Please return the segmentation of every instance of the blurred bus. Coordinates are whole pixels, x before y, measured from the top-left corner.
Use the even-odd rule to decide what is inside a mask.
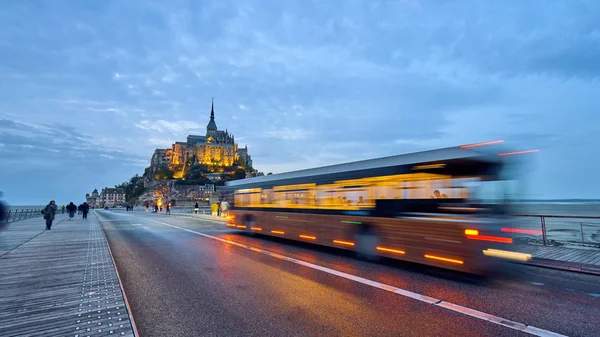
[[[478,274],[493,270],[499,258],[506,259],[527,260],[530,256],[510,251],[512,240],[510,236],[509,199],[517,187],[512,171],[516,163],[510,161],[501,153],[485,151],[470,145],[348,163],[228,182],[226,186],[226,197],[231,206],[228,227],[238,230],[351,250],[366,256],[381,256]]]

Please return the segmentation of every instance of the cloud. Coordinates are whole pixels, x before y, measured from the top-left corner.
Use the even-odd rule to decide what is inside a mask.
[[[282,128],[284,129],[264,131],[264,136],[268,138],[274,138],[284,140],[290,140],[295,141],[308,139],[312,133],[307,130],[296,128],[297,129],[287,128]]]
[[[95,174],[75,179],[82,186],[99,179],[105,185],[125,179],[147,164],[155,147],[167,148],[174,140],[183,141],[188,134],[204,134],[210,111],[211,97],[215,97],[216,122],[220,129],[228,129],[242,145],[248,145],[256,167],[268,173],[502,138],[519,148],[540,147],[540,160],[549,160],[535,170],[531,188],[546,196],[594,196],[598,187],[581,177],[594,175],[600,164],[590,153],[596,144],[600,82],[600,35],[596,17],[600,4],[594,1],[523,2],[513,6],[474,0],[436,4],[413,1],[321,1],[250,3],[242,0],[201,3],[186,0],[170,3],[135,0],[108,4],[101,2],[59,4],[39,10],[31,4],[9,4],[0,9],[4,29],[0,33],[0,78],[4,84],[0,97],[0,140],[4,166],[14,178],[24,176],[14,168],[25,160],[30,173],[51,170],[70,172],[71,176]],[[582,173],[566,182],[561,179],[575,161],[582,167]]]
[[[200,125],[194,122],[188,121],[181,121],[171,122],[163,120],[149,121],[151,120],[143,120],[136,124],[135,125],[136,127],[147,131],[155,131],[163,133],[168,132],[182,135],[191,130],[195,130],[202,129]]]

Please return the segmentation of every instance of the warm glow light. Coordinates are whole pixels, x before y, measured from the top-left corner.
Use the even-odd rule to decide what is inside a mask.
[[[513,152],[501,153],[497,155],[499,156],[504,156],[517,155],[521,154],[532,153],[539,152],[539,150],[527,150],[525,151],[521,151]]]
[[[493,249],[487,249],[482,251],[484,255],[488,256],[501,258],[513,260],[521,261],[525,262],[530,260],[532,257],[532,255],[523,253],[508,251]]]
[[[471,144],[460,146],[461,149],[471,148],[476,147],[489,145],[501,143],[504,141],[502,140],[495,140],[497,141],[492,141],[479,143]]]
[[[262,231],[262,228],[258,227],[251,227],[251,230],[260,231]]]
[[[300,238],[315,240],[316,238],[315,236],[305,235],[299,235]]]
[[[244,229],[247,227],[244,225],[239,225],[235,226],[238,228],[243,228]]]
[[[313,188],[317,185],[314,183],[309,183],[305,184],[290,185],[282,186],[274,186],[273,189],[275,191],[282,191],[293,190],[308,189]]]
[[[464,262],[460,260],[447,258],[431,255],[425,254],[427,255],[424,255],[425,258],[437,260],[454,263],[457,264],[464,264]]]
[[[228,224],[225,226],[232,227],[236,227],[236,225],[234,224]]]
[[[526,234],[541,235],[543,234],[542,230],[532,230],[513,228],[502,228],[501,231],[504,232],[521,233]]]
[[[333,240],[333,242],[339,244],[344,245],[353,246],[356,245],[352,242],[339,240]]]
[[[405,251],[394,249],[382,247],[377,246],[379,247],[376,247],[377,250],[382,251],[394,253],[401,254],[405,254]]]
[[[282,234],[283,236],[284,232],[283,231],[271,230],[272,233],[277,234]]]
[[[443,163],[439,163],[440,164],[417,165],[419,166],[413,166],[413,170],[426,169],[444,168],[447,165]]]
[[[503,243],[507,243],[512,244],[513,241],[512,238],[499,237],[493,236],[470,235],[469,235],[467,235],[467,239],[486,241]]]
[[[468,235],[473,235],[475,236],[479,234],[478,230],[470,229],[465,229],[465,234]]]

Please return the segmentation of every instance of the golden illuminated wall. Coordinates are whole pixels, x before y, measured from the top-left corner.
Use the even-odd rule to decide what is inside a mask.
[[[211,145],[198,145],[196,148],[196,155],[200,163],[208,165],[212,165],[229,166],[233,165],[235,158],[235,154],[234,147],[215,144],[215,145],[209,144]]]
[[[173,144],[172,149],[172,155],[171,164],[177,165],[179,164],[183,164],[185,161],[185,153],[187,149],[181,144]]]

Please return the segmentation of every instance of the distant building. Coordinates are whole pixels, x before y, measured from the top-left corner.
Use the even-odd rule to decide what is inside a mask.
[[[244,166],[248,171],[252,166],[252,161],[247,146],[242,149],[238,149],[234,136],[227,131],[218,130],[215,120],[214,105],[214,99],[211,108],[210,119],[206,128],[206,133],[204,136],[196,135],[188,135],[186,142],[177,142],[169,149],[156,149],[152,157],[150,168],[151,172],[157,172],[162,166],[167,165],[174,173],[174,178],[181,178],[190,166],[197,164],[204,164],[210,166],[221,166],[230,167],[236,162]]]
[[[100,201],[101,207],[110,207],[125,204],[126,200],[126,196],[124,190],[121,188],[103,188],[100,194]]]
[[[253,167],[252,164],[252,160],[250,154],[249,156],[247,145],[245,148],[239,149],[237,151],[237,158],[240,164],[241,164],[245,167],[249,168]]]
[[[97,189],[94,189],[90,196],[89,192],[87,195],[86,193],[86,201],[90,206],[94,208],[101,207],[100,202],[100,197],[98,192]]]

